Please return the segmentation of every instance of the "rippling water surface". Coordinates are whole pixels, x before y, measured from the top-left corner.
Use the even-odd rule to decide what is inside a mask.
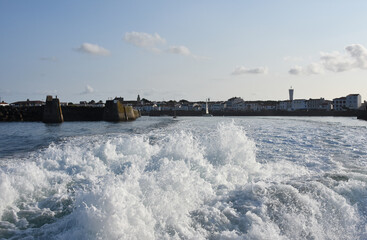
[[[24,239],[367,239],[367,122],[351,118],[311,117],[307,118],[253,117],[225,118],[221,117],[203,118],[155,118],[143,117],[134,122],[121,123],[91,122],[69,122],[58,125],[48,125],[41,123],[0,123],[0,238]]]

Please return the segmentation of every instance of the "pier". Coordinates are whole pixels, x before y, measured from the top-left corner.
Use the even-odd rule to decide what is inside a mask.
[[[45,104],[41,106],[28,106],[22,107],[8,106],[0,107],[0,122],[8,122],[19,121],[53,123],[59,123],[71,121],[106,121],[110,122],[131,121],[135,120],[141,116],[139,111],[130,106],[126,106],[118,100],[107,100],[105,107],[75,106],[61,106],[59,99],[47,95]]]

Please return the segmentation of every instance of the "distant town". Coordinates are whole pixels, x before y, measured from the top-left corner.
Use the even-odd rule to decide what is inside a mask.
[[[138,95],[136,100],[126,100],[121,97],[115,97],[114,100],[118,100],[125,105],[131,106],[140,111],[144,115],[148,115],[152,113],[172,111],[181,112],[203,112],[207,108],[209,112],[240,112],[238,113],[244,112],[285,111],[289,112],[294,111],[347,111],[366,110],[367,105],[366,101],[362,102],[360,94],[356,93],[328,100],[323,98],[313,99],[294,99],[294,89],[290,88],[289,91],[289,99],[281,101],[246,101],[239,97],[233,97],[225,101],[210,101],[210,99],[194,102],[183,99],[178,101],[173,100],[165,101],[151,101]],[[0,106],[26,107],[33,106],[41,106],[45,104],[45,102],[40,100],[28,100],[15,102],[9,104],[3,101],[0,104]],[[105,103],[101,100],[97,102],[93,100],[89,101],[80,101],[79,103],[65,102],[60,102],[61,106],[73,106],[96,107],[104,107]]]

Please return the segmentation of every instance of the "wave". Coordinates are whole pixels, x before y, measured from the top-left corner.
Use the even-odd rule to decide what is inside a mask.
[[[164,128],[138,134],[127,133],[69,138],[63,142],[52,143],[45,149],[31,153],[25,159],[14,159],[2,165],[0,172],[0,237],[15,239],[30,237],[41,239],[91,239],[266,239],[270,237],[274,239],[341,239],[362,239],[367,237],[365,226],[366,198],[366,175],[348,172],[340,178],[336,175],[317,173],[303,164],[300,159],[291,161],[278,157],[259,160],[257,156],[262,145],[251,139],[241,121],[225,121],[199,127],[194,124],[190,127],[184,122]]]

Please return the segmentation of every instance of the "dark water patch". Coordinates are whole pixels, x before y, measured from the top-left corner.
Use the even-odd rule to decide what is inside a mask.
[[[349,180],[349,177],[345,175],[341,174],[325,174],[324,177],[333,179],[334,180],[338,182],[340,181],[344,181],[344,182]]]

